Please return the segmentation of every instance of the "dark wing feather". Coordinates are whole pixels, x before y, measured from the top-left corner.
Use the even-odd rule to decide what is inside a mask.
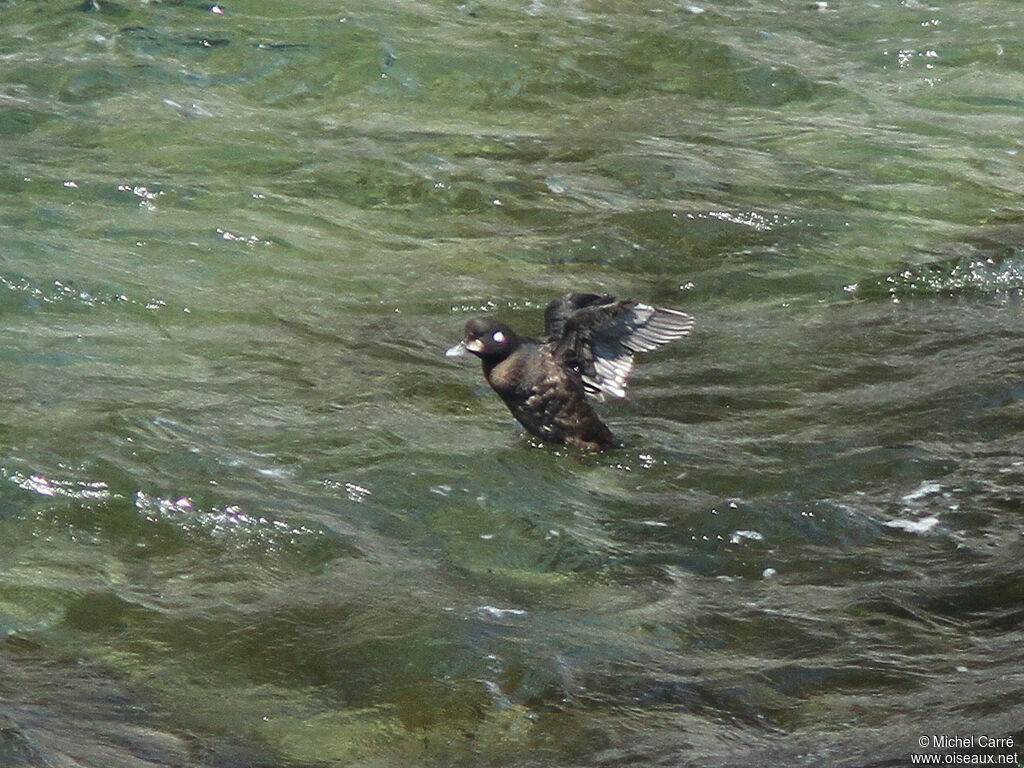
[[[559,340],[563,335],[566,323],[575,312],[586,307],[612,303],[616,300],[613,296],[592,294],[575,293],[565,295],[558,299],[552,301],[545,310],[545,335],[550,340]]]
[[[632,370],[634,353],[651,351],[691,334],[695,322],[690,315],[674,310],[658,308],[635,301],[615,301],[613,297],[600,297],[602,302],[591,302],[573,312],[563,323],[563,332],[558,349],[568,362],[579,370],[588,394],[605,394],[624,398]]]

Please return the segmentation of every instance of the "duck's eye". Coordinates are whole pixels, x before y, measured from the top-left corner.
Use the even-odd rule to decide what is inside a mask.
[[[502,331],[498,330],[492,334],[492,339],[495,343],[502,344],[506,342],[506,336]]]

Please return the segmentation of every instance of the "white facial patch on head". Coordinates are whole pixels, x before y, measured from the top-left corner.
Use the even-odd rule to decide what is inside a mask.
[[[505,335],[502,331],[498,330],[492,334],[492,340],[495,342],[500,344],[505,343],[506,339]]]

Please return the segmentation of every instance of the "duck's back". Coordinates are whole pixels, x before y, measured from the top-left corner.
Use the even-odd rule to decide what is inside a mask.
[[[492,388],[498,393],[517,420],[532,434],[546,440],[569,443],[585,450],[598,450],[614,445],[614,439],[609,429],[598,417],[588,401],[584,385],[578,371],[567,366],[555,343],[539,343],[532,340],[520,345],[513,354],[489,368],[485,365],[485,374]]]

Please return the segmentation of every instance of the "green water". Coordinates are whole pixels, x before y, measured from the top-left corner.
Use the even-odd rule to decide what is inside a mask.
[[[1024,16],[1015,0],[963,3],[740,0],[689,3],[558,0],[364,3],[233,1],[218,11],[200,2],[0,2],[0,711],[0,766],[327,768],[337,766],[907,766],[911,754],[1012,755],[1018,748],[920,748],[932,734],[1024,738],[1024,519],[1024,307]],[[537,445],[520,433],[475,366],[443,357],[469,316],[494,311],[525,332],[539,332],[543,305],[567,290],[605,291],[686,310],[700,323],[692,339],[640,360],[629,400],[601,407],[624,447],[593,457]]]

